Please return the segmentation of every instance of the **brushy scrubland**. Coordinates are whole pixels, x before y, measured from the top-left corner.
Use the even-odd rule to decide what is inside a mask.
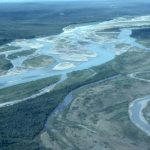
[[[39,145],[36,138],[45,126],[45,123],[48,117],[69,92],[73,90],[86,84],[105,79],[121,74],[125,75],[132,70],[129,69],[140,70],[142,67],[146,69],[150,66],[148,65],[150,56],[148,53],[127,53],[119,56],[114,60],[103,65],[90,68],[97,73],[94,77],[88,78],[87,77],[91,72],[87,70],[79,71],[69,74],[69,78],[61,84],[54,90],[49,93],[43,95],[36,98],[25,101],[9,107],[0,108],[0,150],[37,150],[42,149]],[[82,23],[109,20],[115,17],[130,15],[136,15],[149,14],[150,12],[149,5],[145,5],[137,4],[136,9],[134,2],[130,8],[131,12],[127,9],[128,3],[126,3],[126,8],[124,5],[115,7],[108,5],[105,7],[102,5],[97,5],[93,6],[93,1],[86,8],[84,4],[80,5],[75,4],[71,5],[61,4],[24,4],[23,7],[18,4],[11,5],[9,4],[0,4],[0,45],[5,44],[17,39],[27,39],[37,37],[53,35],[62,32],[62,28],[68,25]],[[58,80],[58,78],[54,78],[52,82],[51,79],[46,79],[29,83],[23,84],[0,90],[0,95],[1,101],[8,101],[16,99],[20,99],[31,95],[39,90],[45,86],[49,85]],[[6,60],[2,62],[7,64],[6,65],[5,69],[11,68],[13,66]],[[0,53],[7,50],[4,48],[0,48]],[[10,50],[16,49],[17,48],[12,46]]]
[[[14,148],[15,149],[19,149],[20,146],[25,149],[28,147],[31,149],[37,149],[38,144],[33,142],[33,140],[40,132],[44,127],[47,118],[64,98],[71,91],[89,83],[91,83],[121,74],[124,75],[128,74],[132,70],[128,70],[132,62],[137,62],[132,65],[131,69],[136,70],[137,68],[141,69],[149,67],[150,61],[148,58],[150,57],[150,53],[143,53],[134,52],[130,53],[126,53],[118,57],[114,60],[102,65],[94,67],[88,70],[78,71],[69,74],[68,79],[59,85],[51,92],[30,100],[17,104],[13,106],[0,109],[0,126],[1,144],[1,148],[8,149]],[[24,90],[24,87],[28,87],[25,91],[32,89],[32,82],[27,84],[18,85],[13,87],[0,90],[1,93],[6,93],[12,92],[13,89],[19,89]],[[91,70],[93,70],[97,73],[94,76],[90,78],[86,78],[91,74]],[[14,92],[14,97],[18,95],[17,92]],[[142,64],[139,62],[145,58]],[[33,82],[40,85],[38,81]],[[29,84],[30,87],[26,86]],[[32,90],[31,92],[30,94],[32,94]]]

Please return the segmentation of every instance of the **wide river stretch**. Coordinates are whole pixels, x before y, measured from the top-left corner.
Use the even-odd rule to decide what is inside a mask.
[[[141,16],[137,17],[117,18],[112,20],[98,23],[81,25],[71,26],[64,28],[62,33],[57,35],[47,37],[30,39],[26,40],[17,40],[6,45],[20,47],[20,49],[12,50],[10,51],[0,52],[0,54],[4,54],[7,56],[11,54],[33,48],[37,51],[29,57],[33,57],[39,55],[47,55],[53,57],[56,61],[54,64],[49,66],[36,68],[21,68],[23,60],[28,59],[24,57],[16,58],[15,60],[11,60],[14,65],[14,67],[5,75],[0,76],[0,88],[3,88],[43,78],[55,75],[62,74],[62,75],[70,72],[78,70],[82,70],[90,67],[102,64],[111,60],[117,55],[127,51],[135,50],[136,48],[145,50],[149,50],[149,49],[137,43],[135,39],[131,38],[132,29],[145,27],[150,25],[150,16]],[[4,44],[3,48],[6,46]]]

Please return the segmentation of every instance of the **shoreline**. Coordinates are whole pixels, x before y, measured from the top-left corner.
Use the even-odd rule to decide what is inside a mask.
[[[133,124],[134,124],[149,136],[150,136],[150,125],[146,119],[145,118],[143,112],[146,107],[147,107],[149,100],[150,102],[150,97],[149,95],[143,98],[139,98],[133,101],[129,106],[129,111],[128,109],[130,119]],[[150,82],[150,80],[148,80],[135,76],[140,73],[142,72],[135,72],[137,73],[133,73],[129,75],[129,77],[134,79],[146,82]],[[148,72],[150,71],[146,71],[144,72]],[[143,71],[142,73],[144,73]]]

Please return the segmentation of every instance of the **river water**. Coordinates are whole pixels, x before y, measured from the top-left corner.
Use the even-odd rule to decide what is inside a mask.
[[[56,75],[65,74],[73,71],[86,69],[90,67],[102,64],[107,62],[115,58],[116,54],[125,52],[127,47],[123,47],[123,49],[116,49],[116,44],[127,44],[131,46],[131,47],[135,47],[146,50],[150,50],[137,43],[136,40],[130,37],[133,28],[139,28],[150,24],[150,16],[139,16],[141,17],[127,18],[117,18],[113,20],[98,23],[79,26],[66,28],[64,30],[61,34],[53,36],[42,38],[38,38],[27,40],[17,40],[9,44],[15,46],[19,46],[23,49],[28,48],[34,48],[38,47],[36,53],[37,54],[43,54],[51,56],[55,58],[56,62],[53,67],[48,65],[47,67],[18,70],[14,68],[7,74],[0,77],[0,88],[3,88],[18,84],[27,82],[39,79]],[[54,70],[53,68],[60,63],[65,63],[63,62],[73,63],[72,67],[67,69]],[[120,31],[108,32],[104,32],[104,30],[110,29],[119,27]],[[13,62],[16,64],[22,62],[21,57],[17,60]],[[10,52],[5,52],[7,56]],[[25,60],[24,56],[22,59]]]
[[[143,131],[148,135],[150,136],[150,125],[146,119],[144,118],[143,113],[144,108],[145,108],[150,100],[150,96],[145,97],[140,99],[136,99],[138,100],[133,101],[129,108],[129,112],[131,121],[139,128]]]

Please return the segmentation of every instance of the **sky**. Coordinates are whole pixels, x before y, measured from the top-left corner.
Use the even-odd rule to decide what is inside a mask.
[[[0,0],[0,2],[39,2],[37,1],[41,2],[40,1],[42,2],[43,0],[4,0]],[[45,0],[43,1],[81,1],[79,0]]]
[[[54,1],[52,2],[57,1],[82,1],[80,0],[0,0],[0,4],[2,1],[2,3],[7,2],[37,2],[48,1],[50,2]],[[149,2],[150,0],[131,0],[131,2]],[[89,1],[87,0],[81,0],[84,1]],[[104,1],[102,0],[96,0],[99,1]],[[108,1],[110,0],[105,0]],[[120,0],[115,0],[118,1]]]

